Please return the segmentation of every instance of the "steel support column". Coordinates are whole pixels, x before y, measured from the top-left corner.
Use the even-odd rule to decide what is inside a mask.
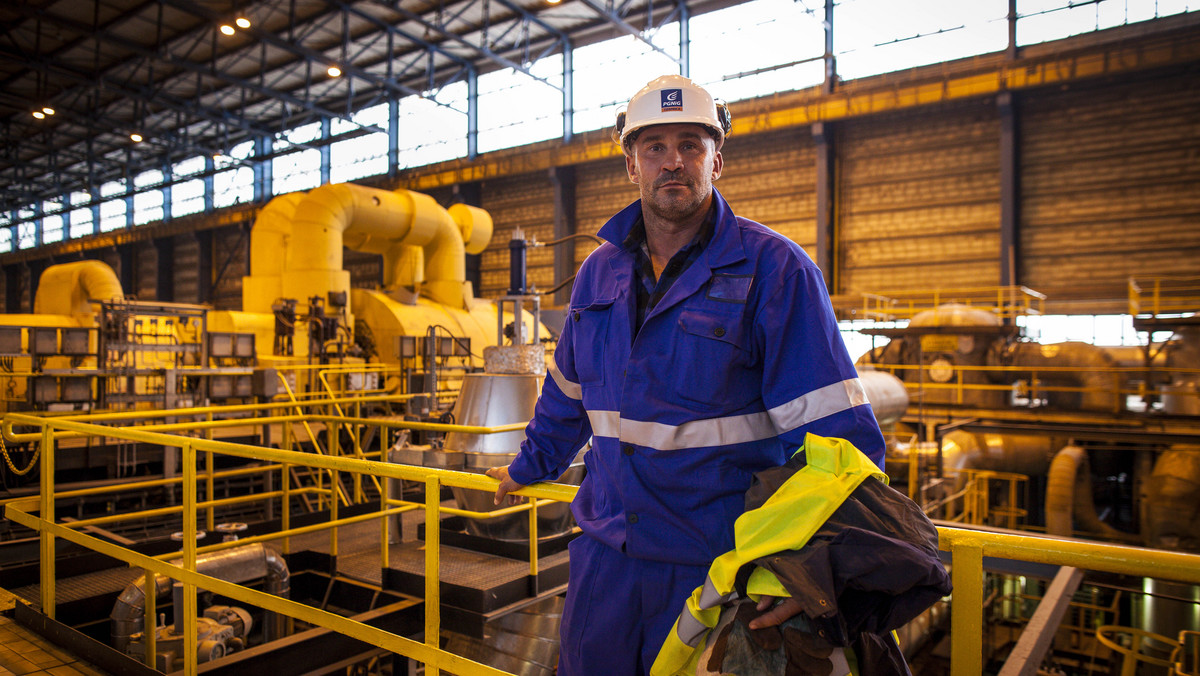
[[[1000,249],[999,254],[1000,286],[1008,286],[1020,284],[1020,238],[1019,133],[1016,105],[1013,92],[1002,92],[997,97],[1000,128],[999,168],[1000,178]]]
[[[549,173],[554,193],[554,239],[558,240],[577,233],[576,203],[576,189],[577,185],[575,165],[552,167]],[[574,239],[555,247],[553,253],[555,285],[560,283],[575,274]],[[554,300],[555,305],[565,306],[569,303],[571,286],[567,285],[555,293]]]
[[[329,184],[331,178],[331,145],[329,141],[331,134],[331,124],[330,119],[326,118],[321,121],[321,138],[322,142],[320,146],[320,169],[321,185]]]
[[[478,157],[478,72],[472,67],[468,72],[467,79],[467,159],[474,160]]]
[[[395,97],[388,100],[388,124],[387,177],[395,179],[399,172],[399,161],[398,150],[400,134],[399,111],[399,101]]]
[[[255,202],[264,202],[273,195],[273,176],[271,160],[263,158],[273,154],[273,139],[266,136],[260,136],[255,139],[253,152],[254,198]]]
[[[573,48],[570,42],[564,38],[562,42],[563,54],[563,86],[562,90],[563,112],[563,143],[569,143],[573,141],[574,110],[573,105]]]
[[[837,255],[836,201],[836,149],[834,139],[835,128],[833,123],[821,122],[811,125],[816,154],[816,262],[821,271],[829,294],[838,294]]]

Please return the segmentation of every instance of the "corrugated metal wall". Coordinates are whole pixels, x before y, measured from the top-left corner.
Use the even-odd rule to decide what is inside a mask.
[[[172,270],[174,277],[174,302],[195,304],[200,302],[199,286],[200,274],[211,275],[211,270],[200,271],[200,249],[195,234],[187,234],[174,237],[174,263]]]
[[[730,136],[723,151],[724,165],[722,177],[714,184],[738,215],[762,223],[790,238],[806,249],[810,256],[815,256],[816,240],[815,216],[816,210],[815,182],[816,178],[815,151],[810,128],[804,127],[744,137]]]
[[[207,300],[217,310],[242,310],[242,278],[249,274],[249,234],[250,226],[246,224],[245,229],[236,226],[219,229],[212,232],[212,258],[213,268],[212,275],[211,298]]]
[[[1094,298],[1105,295],[1121,297],[1130,276],[1200,275],[1200,75],[1194,71],[1186,75],[1150,78],[1119,84],[1106,83],[1051,92],[1021,99],[1022,282],[1054,298]]]
[[[509,275],[509,255],[508,244],[515,229],[521,228],[526,238],[534,237],[543,242],[552,240],[554,231],[553,189],[548,173],[533,173],[487,181],[482,188],[481,207],[493,215],[494,231],[491,243],[482,255],[480,297],[499,297],[508,289]],[[553,287],[553,251],[548,246],[529,250],[527,258],[527,283],[543,290]]]
[[[837,201],[839,292],[879,292],[940,287],[994,286],[999,285],[999,122],[993,98],[977,102],[906,111],[890,115],[851,120],[839,125],[835,141],[839,159]]]

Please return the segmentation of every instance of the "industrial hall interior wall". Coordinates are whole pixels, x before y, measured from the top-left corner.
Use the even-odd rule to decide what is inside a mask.
[[[1048,295],[1050,310],[1085,313],[1122,311],[1128,278],[1140,275],[1195,275],[1200,247],[1200,62],[1182,57],[1166,67],[1114,69],[1101,77],[1059,76],[1053,85],[1021,88],[1010,95],[940,96],[940,102],[899,106],[880,112],[844,115],[823,125],[791,124],[778,113],[830,99],[816,88],[733,103],[735,128],[724,150],[725,172],[716,184],[739,215],[763,222],[798,243],[827,268],[834,294],[1022,284]],[[460,200],[483,207],[493,216],[496,232],[488,249],[469,265],[478,297],[502,296],[508,284],[508,241],[517,227],[544,242],[570,232],[595,233],[607,218],[638,196],[607,130],[577,135],[570,144],[551,141],[406,171],[397,179],[371,178],[361,183],[426,191],[444,205]],[[125,288],[142,300],[210,303],[218,309],[239,309],[242,277],[249,274],[249,231],[259,205],[240,206],[0,256],[6,310],[11,313],[32,311],[32,281],[50,264],[85,258],[99,258],[115,268]],[[999,71],[1000,54],[883,75],[850,83],[861,91],[887,92],[919,86],[937,87],[964,73]],[[546,290],[572,273],[596,244],[582,238],[572,247],[543,247],[529,252],[529,281]],[[1126,27],[1037,46],[1051,56],[1079,49],[1103,53],[1117,43],[1126,54],[1154,35]],[[381,283],[379,257],[347,252],[346,263],[356,287]],[[832,246],[818,251],[818,186],[824,172],[830,183]],[[1175,43],[1200,44],[1200,20],[1186,15],[1173,30]],[[1002,210],[1012,210],[1013,265],[1007,279]],[[1016,185],[1005,195],[1005,162]],[[558,293],[548,304],[564,304],[567,295]],[[1004,125],[1015,132],[1006,146]]]

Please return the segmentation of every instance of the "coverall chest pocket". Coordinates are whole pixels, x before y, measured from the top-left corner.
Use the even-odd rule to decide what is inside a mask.
[[[699,309],[684,309],[678,319],[682,336],[674,351],[672,377],[676,391],[681,398],[699,405],[702,410],[710,411],[727,410],[747,404],[757,395],[754,379],[746,377],[754,361],[749,333],[744,327],[741,313],[720,313]]]
[[[606,347],[608,341],[611,313],[614,299],[603,299],[571,309],[567,321],[572,322],[573,341],[576,371],[581,385],[602,385],[604,381],[604,370]]]

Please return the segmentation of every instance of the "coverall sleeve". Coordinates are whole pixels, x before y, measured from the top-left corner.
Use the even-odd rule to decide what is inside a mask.
[[[819,268],[808,264],[789,274],[760,307],[754,321],[755,339],[763,356],[763,401],[783,443],[794,449],[801,446],[807,433],[848,440],[879,466],[883,467],[885,444],[881,432],[840,334]]]
[[[534,415],[526,429],[526,436],[517,455],[509,467],[509,476],[515,481],[524,485],[557,479],[569,467],[575,455],[592,434],[590,423],[583,405],[581,389],[574,365],[574,352],[572,323],[567,321],[553,357],[555,367],[546,375],[541,393],[535,407]]]

